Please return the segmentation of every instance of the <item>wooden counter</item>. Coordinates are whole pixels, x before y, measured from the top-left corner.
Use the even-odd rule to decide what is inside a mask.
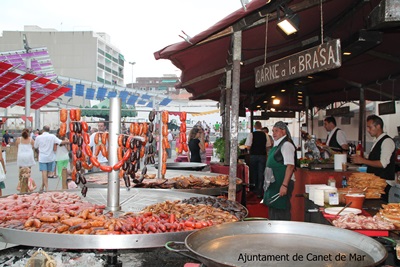
[[[304,197],[305,191],[305,184],[326,184],[330,176],[333,176],[336,181],[336,187],[339,188],[341,187],[342,179],[343,176],[349,177],[355,171],[338,171],[331,169],[311,170],[303,168],[298,168],[294,175],[296,180],[294,188],[291,199],[291,205],[292,203],[291,211],[292,221],[304,221],[304,217],[305,201]],[[295,195],[301,195],[300,197]]]

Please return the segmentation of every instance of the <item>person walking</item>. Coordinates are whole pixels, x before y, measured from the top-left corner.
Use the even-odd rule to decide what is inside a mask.
[[[55,162],[56,156],[54,150],[54,144],[67,144],[70,142],[67,140],[62,141],[53,134],[50,134],[50,127],[46,125],[43,128],[43,132],[41,135],[37,136],[34,143],[34,148],[38,148],[39,154],[39,169],[42,173],[42,184],[39,191],[48,191],[48,172],[53,172],[55,168]]]
[[[196,162],[201,163],[202,161],[201,156],[201,152],[205,152],[204,133],[203,129],[199,126],[194,126],[191,130],[189,134],[189,139],[188,144],[189,152],[187,153],[188,161],[189,162]]]
[[[25,128],[22,132],[21,137],[17,138],[16,142],[17,150],[17,165],[19,168],[19,177],[21,177],[21,170],[26,167],[30,168],[36,164],[34,157],[34,140],[30,137],[29,130]],[[22,192],[26,192],[28,191],[24,191]]]
[[[173,140],[173,136],[171,132],[171,130],[168,130],[167,140],[168,140],[170,148],[166,148],[166,151],[169,159],[171,158],[172,154],[172,148],[171,150]]]
[[[3,141],[7,147],[8,146],[9,146],[11,139],[13,139],[13,136],[9,135],[8,130],[5,130],[5,132],[3,136]]]
[[[2,153],[0,155],[0,162],[1,166],[3,169],[4,174],[6,175],[7,171],[6,173],[6,167],[5,162],[3,158]],[[0,196],[2,196],[2,189],[5,189],[5,185],[4,181],[1,181],[0,184]]]
[[[58,178],[62,180],[63,179],[62,175],[63,171],[63,169],[67,169],[69,164],[69,145],[65,145],[61,144],[59,145],[55,144],[54,146],[56,155],[56,160],[55,158],[56,164],[57,174]],[[59,129],[58,128],[56,137],[63,141],[68,140],[65,136],[60,136],[59,133]],[[66,176],[65,179],[67,178]]]
[[[16,142],[17,150],[17,166],[20,168],[25,167],[29,167],[29,168],[35,165],[36,163],[34,157],[34,141],[29,135],[29,130],[25,128],[22,132],[21,137],[17,138]]]

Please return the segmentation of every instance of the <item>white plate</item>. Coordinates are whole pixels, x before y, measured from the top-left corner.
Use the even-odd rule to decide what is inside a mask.
[[[350,213],[356,214],[360,214],[362,211],[360,209],[352,208],[349,207],[345,209],[339,214],[339,216],[343,215],[352,214]],[[333,215],[335,215],[344,207],[330,207],[325,209],[325,213]]]

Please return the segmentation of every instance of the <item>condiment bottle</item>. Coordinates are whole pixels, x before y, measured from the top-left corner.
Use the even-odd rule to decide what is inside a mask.
[[[398,148],[396,152],[396,161],[399,162],[400,162],[400,148]]]
[[[332,187],[336,187],[336,181],[333,176],[329,176],[328,182],[327,185]]]
[[[357,146],[356,149],[356,154],[362,157],[363,157],[363,147],[361,141],[359,141]]]
[[[348,186],[347,181],[347,180],[346,176],[343,176],[342,179],[342,188],[346,188]]]

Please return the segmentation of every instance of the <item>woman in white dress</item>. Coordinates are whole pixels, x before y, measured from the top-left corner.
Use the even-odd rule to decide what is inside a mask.
[[[17,139],[16,144],[18,152],[17,153],[17,165],[19,168],[24,167],[31,167],[35,165],[36,164],[34,158],[34,141],[29,135],[29,130],[25,128],[22,132],[22,136]]]

